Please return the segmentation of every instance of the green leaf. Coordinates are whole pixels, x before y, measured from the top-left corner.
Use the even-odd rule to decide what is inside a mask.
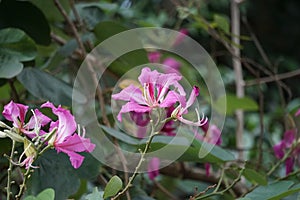
[[[184,136],[177,136],[175,140],[174,137],[159,135],[155,136],[152,141],[150,151],[155,151],[162,148],[167,145],[169,146],[165,151],[164,155],[159,155],[163,158],[169,159],[168,155],[172,155],[175,152],[183,152],[179,159],[181,161],[190,161],[203,162],[220,163],[234,160],[234,155],[218,146],[212,146],[206,142],[205,144],[201,141],[192,138],[190,137],[194,137],[187,130],[183,130],[182,135]],[[116,130],[102,125],[102,129],[107,133],[112,136],[125,143],[136,146],[136,148],[140,148],[142,149],[146,146],[147,139],[142,139],[140,140],[130,136],[125,133]],[[200,151],[206,155],[203,159],[199,157],[199,153]],[[193,139],[192,146],[189,141],[192,141]]]
[[[24,200],[54,200],[55,198],[55,192],[52,188],[48,188],[39,193],[36,197],[31,195],[26,197]]]
[[[2,0],[0,4],[0,28],[13,27],[21,29],[27,33],[36,43],[43,45],[49,45],[51,41],[50,34],[50,28],[48,23],[44,15],[36,6],[31,3],[27,1],[7,0]],[[49,12],[49,7],[48,10]]]
[[[18,75],[18,79],[31,94],[38,98],[51,101],[56,104],[62,104],[68,106],[72,106],[72,93],[75,92],[77,97],[75,100],[76,101],[83,103],[86,101],[86,97],[81,94],[75,90],[69,85],[61,80],[47,73],[35,68],[27,68],[22,71],[22,73]]]
[[[267,182],[266,177],[256,171],[252,169],[248,169],[248,168],[243,171],[243,176],[244,174],[245,178],[253,183],[257,183],[261,185],[267,185]]]
[[[279,182],[268,184],[270,185],[265,186],[261,186],[255,189],[250,193],[245,196],[245,198],[248,198],[258,200],[279,200],[292,194],[300,191],[300,184],[294,185],[294,182],[290,181],[279,181]]]
[[[107,184],[104,191],[103,197],[104,199],[115,195],[120,191],[123,185],[122,181],[119,177],[115,175],[115,176],[112,177]]]
[[[102,191],[99,192],[97,187],[94,188],[92,193],[87,195],[85,198],[87,200],[103,200],[103,196],[102,198],[104,192]]]
[[[104,21],[97,24],[94,29],[94,33],[99,42],[101,42],[110,37],[121,32],[128,30],[128,28],[127,28],[121,24],[113,21]]]
[[[22,61],[29,61],[35,58],[36,54],[36,48],[34,42],[22,31],[18,29],[10,28],[0,30],[0,78],[11,78],[17,75],[22,71],[23,67]]]
[[[256,102],[249,97],[238,98],[237,96],[229,94],[227,94],[225,98],[225,96],[220,97],[214,104],[214,108],[217,110],[223,110],[220,108],[223,108],[226,101],[226,113],[229,115],[233,115],[234,113],[237,109],[241,109],[245,111],[254,111],[258,110],[258,106]]]
[[[217,27],[224,31],[224,32],[228,34],[230,33],[230,29],[229,20],[227,16],[223,15],[215,14],[213,18],[213,20]]]
[[[34,165],[40,167],[36,169],[27,183],[27,190],[28,194],[32,195],[36,195],[42,191],[47,188],[52,188],[55,192],[55,199],[67,199],[70,195],[75,193],[78,189],[80,185],[80,180],[78,176],[76,176],[76,171],[71,165],[69,159],[66,154],[62,153],[58,153],[53,150],[49,150],[37,159]]]

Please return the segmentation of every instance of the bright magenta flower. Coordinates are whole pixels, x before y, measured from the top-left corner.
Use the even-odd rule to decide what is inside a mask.
[[[36,130],[47,124],[51,121],[51,119],[41,113],[39,110],[35,109],[33,112],[33,116],[30,118],[28,123],[25,122],[25,118],[28,110],[28,106],[10,101],[11,102],[4,106],[4,109],[2,113],[5,118],[9,121],[13,122],[13,126],[18,129],[20,133],[24,133],[30,137],[35,137],[37,133],[34,132],[36,128]]]
[[[198,111],[196,110],[198,120],[195,122],[184,119],[182,115],[187,113],[188,112],[188,108],[193,104],[199,94],[199,88],[195,86],[194,86],[192,91],[188,100],[186,102],[185,98],[179,97],[179,103],[180,103],[174,111],[173,111],[171,116],[176,119],[185,124],[194,126],[198,126],[200,127],[207,123],[208,120],[206,116],[205,118],[203,114],[201,118],[200,117]]]
[[[148,164],[148,175],[150,179],[150,180],[154,180],[159,174],[159,171],[160,159],[156,157],[155,157],[151,158],[151,159]]]
[[[182,77],[174,73],[169,74],[165,74],[157,72],[156,70],[152,71],[148,68],[144,68],[141,73],[139,77],[139,81],[143,87],[143,89],[137,87],[133,85],[131,85],[124,89],[119,93],[112,95],[112,99],[118,100],[129,101],[124,105],[123,105],[117,117],[119,121],[122,121],[122,114],[130,112],[143,113],[149,112],[154,108],[160,107],[161,108],[166,108],[171,106],[175,104],[182,95],[185,95],[184,89],[182,87],[178,82]],[[172,86],[174,90],[170,90]]]
[[[294,141],[295,141],[296,137],[296,129],[291,129],[293,130],[287,130],[284,134],[284,136],[282,140],[277,144],[273,147],[273,148],[275,155],[278,159],[282,159],[284,157],[285,153],[286,150],[291,148]],[[298,154],[300,153],[300,147],[296,147],[291,154],[286,160],[285,162],[286,168],[286,175],[293,171],[294,163],[297,158],[298,158]]]
[[[67,110],[59,106],[56,108],[51,102],[46,102],[40,107],[45,108],[51,108],[53,113],[58,116],[58,120],[54,122],[51,122],[50,127],[50,133],[55,127],[58,130],[54,134],[53,138],[50,139],[49,144],[53,145],[57,152],[64,152],[69,156],[71,163],[74,168],[79,168],[85,158],[76,152],[91,152],[95,149],[95,144],[91,144],[90,139],[88,139],[75,133],[77,126],[73,115]]]

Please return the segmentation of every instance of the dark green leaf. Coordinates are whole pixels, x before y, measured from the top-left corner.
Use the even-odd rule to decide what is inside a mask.
[[[76,170],[76,174],[82,179],[90,179],[94,178],[99,174],[100,162],[94,157],[89,153],[80,153],[85,157],[84,161],[80,167]]]
[[[103,191],[99,192],[97,187],[94,188],[92,193],[87,195],[85,198],[87,200],[103,200],[103,193],[104,193]]]
[[[266,177],[256,171],[252,169],[248,169],[248,168],[243,171],[243,175],[244,175],[246,179],[254,183],[257,183],[261,185],[267,185],[267,182]]]
[[[86,98],[66,83],[59,79],[47,73],[35,68],[27,68],[22,71],[22,73],[18,75],[18,79],[31,94],[41,99],[47,100],[51,101],[56,104],[61,104],[69,106],[73,105],[72,104],[72,92],[76,92],[77,98],[74,100],[82,103],[86,101]]]
[[[105,21],[97,24],[94,29],[94,32],[99,42],[101,42],[110,37],[121,32],[128,30],[126,27],[116,22],[112,21]]]
[[[300,184],[294,185],[294,182],[290,181],[279,181],[279,182],[268,184],[270,185],[265,186],[261,186],[255,189],[244,197],[257,200],[279,200],[292,194],[300,191]]]
[[[58,153],[53,150],[49,150],[43,154],[34,164],[39,167],[34,172],[29,180],[27,185],[28,187],[28,193],[31,195],[36,195],[46,188],[53,188],[55,192],[55,199],[59,200],[62,199],[67,199],[67,197],[76,192],[80,184],[80,180],[79,180],[78,176],[74,175],[76,171],[71,165],[68,157],[63,153],[56,154]]]
[[[17,75],[22,71],[23,67],[22,61],[28,61],[34,59],[36,55],[36,48],[34,42],[22,31],[18,29],[10,28],[0,30],[0,78],[11,78]]]
[[[115,195],[120,191],[123,185],[122,181],[119,177],[115,175],[115,176],[112,177],[107,184],[104,191],[103,197],[104,199]]]
[[[42,191],[42,192],[38,194],[37,199],[38,200],[54,200],[55,196],[55,191],[51,188],[49,188]]]
[[[39,44],[46,45],[50,44],[51,39],[50,36],[50,28],[46,19],[43,13],[35,6],[31,3],[26,1],[6,0],[2,0],[0,3],[0,28],[13,27],[18,28],[23,30],[32,38]]]

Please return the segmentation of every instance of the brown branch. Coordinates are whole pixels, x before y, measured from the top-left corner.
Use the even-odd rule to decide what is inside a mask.
[[[216,187],[218,185],[216,184],[209,186],[204,190],[195,195],[190,197],[190,200],[195,200],[196,197],[199,197],[204,194],[208,192],[208,190],[209,190]]]
[[[234,53],[234,57],[232,58],[233,66],[235,72],[236,80],[236,93],[237,97],[241,98],[244,97],[244,82],[243,78],[242,65],[240,59],[240,53],[241,55],[240,48],[237,46],[240,46],[240,13],[239,9],[238,4],[235,0],[231,0],[231,10],[232,40],[232,48]],[[237,110],[236,113],[237,125],[236,134],[236,146],[237,148],[241,148],[243,147],[243,143],[244,121],[244,114],[243,110]],[[244,156],[243,152],[239,151],[238,158],[242,160]]]
[[[87,53],[86,52],[85,48],[79,34],[75,25],[69,17],[65,10],[59,1],[60,0],[53,0],[55,5],[63,16],[64,18],[71,28],[72,31],[79,46],[82,52],[83,58],[85,57]]]
[[[284,73],[272,75],[272,76],[265,77],[258,79],[246,81],[245,85],[248,86],[252,86],[258,84],[262,84],[271,82],[275,82],[281,80],[290,78],[296,76],[300,75],[300,69],[298,69],[293,71]]]

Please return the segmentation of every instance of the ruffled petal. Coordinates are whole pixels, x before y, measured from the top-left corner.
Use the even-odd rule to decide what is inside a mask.
[[[120,93],[114,94],[113,93],[112,98],[115,100],[119,100],[128,101],[133,100],[137,102],[138,103],[142,104],[146,104],[144,100],[143,95],[141,89],[131,84],[132,85],[130,85],[122,90],[121,91]]]
[[[95,146],[95,144],[91,143],[90,139],[81,137],[77,134],[74,134],[74,135],[67,137],[64,142],[60,143],[54,143],[54,146],[57,150],[65,152],[65,151],[84,152],[91,152],[94,150]]]
[[[13,122],[13,126],[21,129],[23,127],[21,127],[24,123],[26,112],[27,114],[28,106],[22,105],[24,104],[15,103],[12,101],[11,101],[6,105],[5,104],[4,109],[2,113],[5,118],[9,121],[11,121]]]
[[[57,107],[57,108],[50,102],[45,102],[41,107],[43,108],[48,107],[46,108],[51,108],[53,113],[58,116],[57,137],[56,135],[55,143],[62,143],[67,137],[72,135],[75,131],[77,127],[74,116],[70,113],[70,111],[65,109],[60,106]]]

